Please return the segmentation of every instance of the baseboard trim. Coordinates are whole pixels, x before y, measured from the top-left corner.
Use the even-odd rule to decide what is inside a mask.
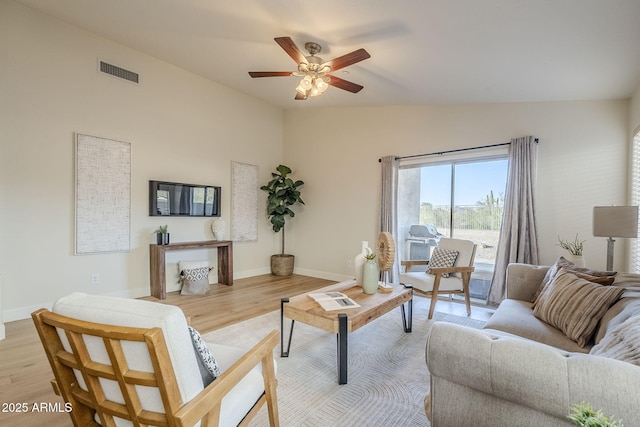
[[[308,269],[300,268],[295,268],[293,273],[306,276],[315,277],[328,280],[333,280],[339,282],[354,279],[354,277],[349,275],[326,272]]]

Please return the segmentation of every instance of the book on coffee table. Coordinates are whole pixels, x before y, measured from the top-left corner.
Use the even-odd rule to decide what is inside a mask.
[[[360,305],[346,295],[342,293],[338,292],[327,292],[323,293],[311,293],[307,295],[315,300],[323,309],[327,311],[331,311],[343,309],[354,308],[360,307]]]

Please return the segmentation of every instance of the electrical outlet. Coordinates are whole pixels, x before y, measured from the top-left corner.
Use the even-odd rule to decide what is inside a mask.
[[[347,268],[352,268],[353,266],[353,259],[349,258],[347,258],[346,262]]]
[[[100,275],[97,273],[93,273],[91,276],[91,284],[96,285],[98,285],[100,282]]]

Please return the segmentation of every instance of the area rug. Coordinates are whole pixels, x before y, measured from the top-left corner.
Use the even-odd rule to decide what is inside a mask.
[[[485,322],[469,318],[436,312],[432,320],[427,319],[429,299],[415,296],[414,300],[413,333],[403,333],[400,309],[395,309],[349,335],[348,340],[348,384],[338,385],[336,361],[336,335],[296,322],[289,357],[281,358],[279,345],[274,353],[277,364],[278,400],[281,426],[295,426],[321,427],[333,426],[428,426],[429,422],[424,414],[423,399],[429,388],[429,375],[425,363],[425,348],[427,331],[435,321],[444,321],[481,329]],[[280,330],[280,311],[275,311],[204,335],[205,340],[240,347],[249,348],[274,329]],[[249,425],[255,427],[268,426],[268,416],[265,406]],[[289,320],[285,318],[285,328],[288,337]]]

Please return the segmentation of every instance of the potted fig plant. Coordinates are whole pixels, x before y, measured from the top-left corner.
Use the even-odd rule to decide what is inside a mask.
[[[281,253],[272,255],[271,260],[271,273],[277,276],[287,276],[293,274],[294,262],[294,256],[290,254],[285,254],[285,225],[287,217],[293,218],[296,214],[289,208],[298,203],[304,205],[304,201],[301,199],[299,187],[303,185],[303,181],[290,178],[291,169],[284,165],[280,165],[276,168],[276,172],[271,172],[272,178],[266,185],[260,187],[263,191],[267,192],[267,213],[274,232],[281,232]]]

